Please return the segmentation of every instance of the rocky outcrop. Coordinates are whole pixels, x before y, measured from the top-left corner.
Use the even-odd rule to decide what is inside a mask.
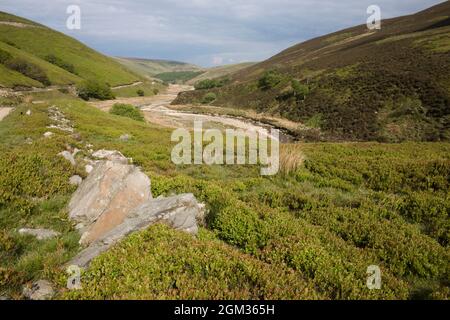
[[[191,194],[183,194],[171,197],[154,199],[147,201],[138,207],[131,211],[123,222],[100,237],[88,247],[81,252],[77,257],[70,262],[71,265],[76,265],[80,267],[87,267],[91,260],[108,249],[126,236],[133,232],[143,230],[158,222],[165,223],[178,230],[184,231],[193,234],[198,232],[197,220],[203,219],[204,211],[204,206],[198,203],[195,197]]]
[[[81,184],[73,196],[69,204],[69,214],[70,218],[78,222],[82,235],[80,242],[83,244],[88,244],[98,239],[115,227],[123,222],[130,211],[152,198],[150,186],[150,179],[138,168],[132,165],[123,164],[123,159],[116,154],[110,156],[115,161],[99,161],[95,166],[89,175]]]
[[[63,113],[55,106],[51,106],[48,110],[49,114],[49,117],[53,122],[54,123],[46,127],[52,129],[57,129],[63,131],[71,133],[75,132],[74,131],[73,125],[71,124],[70,120],[66,119]]]
[[[55,292],[53,288],[52,287],[51,283],[45,280],[40,280],[36,282],[30,287],[25,287],[23,290],[23,295],[26,299],[35,300],[48,300],[52,298],[54,296]]]
[[[52,230],[46,229],[37,229],[23,228],[18,230],[18,232],[23,235],[29,235],[33,236],[38,240],[45,240],[50,239],[56,237],[60,235],[60,233]]]
[[[107,160],[116,162],[124,164],[128,164],[129,163],[129,159],[124,156],[121,152],[114,150],[102,150],[104,149],[96,151],[92,155],[92,157],[102,160]]]
[[[95,161],[88,159],[89,165],[86,170],[89,174],[87,178],[82,181],[69,204],[69,217],[77,223],[76,229],[82,234],[80,244],[87,246],[70,264],[86,268],[90,261],[129,234],[146,228],[154,223],[163,222],[178,230],[194,234],[198,233],[198,222],[203,220],[204,210],[204,205],[198,203],[193,194],[186,194],[164,198],[152,199],[150,178],[134,165],[128,164],[130,160],[118,151],[110,150],[100,150],[91,153]]]

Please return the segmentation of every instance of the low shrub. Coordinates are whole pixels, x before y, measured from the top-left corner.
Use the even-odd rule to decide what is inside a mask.
[[[195,84],[194,86],[196,90],[209,89],[211,89],[221,87],[228,83],[230,79],[226,78],[224,79],[208,79],[202,80],[196,83]]]
[[[11,58],[6,61],[5,64],[7,67],[37,81],[38,81],[47,86],[49,86],[51,83],[45,72],[39,67],[25,60],[18,58]]]
[[[144,117],[141,111],[136,107],[132,105],[126,104],[121,104],[117,103],[116,105],[115,103],[110,111],[111,115],[112,114],[125,117],[138,121],[144,121]]]
[[[210,92],[210,93],[205,94],[202,99],[202,103],[205,104],[211,103],[212,102],[216,100],[217,98],[217,97],[215,93]]]
[[[52,64],[53,64],[71,73],[76,74],[75,68],[73,64],[68,63],[52,54],[45,56],[45,60]]]
[[[276,86],[281,82],[283,78],[281,74],[278,71],[274,70],[270,70],[265,72],[263,76],[258,80],[258,87],[262,90],[267,90],[272,89]]]
[[[136,91],[137,95],[143,97],[141,96],[145,96],[145,92],[141,89],[140,89]]]
[[[8,52],[1,49],[0,50],[0,62],[1,64],[5,64],[8,60],[12,59],[12,55]]]
[[[92,98],[101,100],[105,100],[114,99],[115,97],[111,90],[110,86],[96,81],[88,80],[81,83],[77,86],[77,92],[79,97],[86,101]]]

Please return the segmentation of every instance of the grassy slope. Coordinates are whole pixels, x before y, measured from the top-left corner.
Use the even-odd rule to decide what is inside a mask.
[[[245,63],[235,64],[234,64],[216,67],[210,68],[206,70],[206,72],[188,81],[187,84],[189,84],[194,85],[196,82],[207,79],[214,79],[223,77],[228,76],[242,69],[246,68],[255,64],[256,63],[250,62]]]
[[[321,138],[327,139],[400,141],[407,140],[448,140],[450,136],[449,130],[450,116],[450,57],[449,53],[450,15],[449,1],[414,15],[383,21],[382,30],[369,33],[365,25],[352,28],[311,40],[292,47],[269,59],[234,74],[232,83],[220,89],[213,90],[218,97],[214,104],[220,106],[255,109],[261,112],[277,114],[292,120],[304,122],[321,117],[320,126],[324,134]],[[279,84],[268,90],[258,89],[258,81],[267,70],[276,70],[281,74]],[[304,101],[295,98],[291,93],[291,79],[297,79],[310,88],[310,92]],[[175,103],[200,102],[205,91],[184,93]]]
[[[59,99],[43,105],[22,105],[0,123],[0,198],[1,260],[0,293],[18,293],[22,283],[43,277],[52,279],[64,286],[65,280],[57,267],[76,253],[77,236],[64,208],[73,189],[68,184],[68,177],[75,173],[83,175],[82,168],[72,168],[56,155],[68,143],[81,149],[80,158],[86,153],[85,145],[58,131],[52,139],[42,139],[49,121],[46,115],[47,106],[55,104],[73,121],[83,140],[94,144],[95,148],[117,149],[133,159],[152,179],[153,196],[192,191],[210,209],[206,226],[197,240],[174,231],[157,227],[131,237],[96,261],[83,277],[83,292],[64,293],[67,298],[296,298],[400,298],[448,298],[449,197],[450,145],[443,143],[414,143],[394,145],[373,143],[359,144],[305,144],[286,146],[294,157],[306,155],[307,160],[303,166],[292,168],[291,173],[268,178],[259,176],[257,167],[239,166],[174,166],[170,160],[170,130],[101,112],[80,101]],[[62,238],[38,243],[17,234],[16,229],[23,226],[50,227],[62,232]],[[365,287],[366,267],[373,264],[379,265],[383,272],[383,290],[370,291]],[[124,132],[133,136],[129,142],[123,142],[118,139]],[[26,137],[34,139],[32,146],[25,143]],[[33,114],[28,117],[23,114],[30,107]]]
[[[180,62],[164,60],[150,59],[128,58],[121,58],[117,57],[116,60],[131,70],[142,76],[149,77],[151,78],[158,74],[170,72],[196,71],[194,72],[202,71],[202,68],[191,64]]]
[[[18,48],[17,54],[28,57],[30,61],[37,61],[49,75],[54,84],[63,84],[80,81],[80,78],[87,79],[95,79],[104,82],[108,82],[111,86],[130,83],[139,80],[138,76],[134,74],[112,59],[101,54],[89,48],[78,41],[71,38],[61,33],[48,28],[25,19],[11,15],[6,13],[0,12],[0,21],[8,21],[25,23],[28,27],[18,27],[4,24],[0,24],[0,42],[3,47],[5,42],[11,44]],[[73,64],[79,77],[73,75],[64,70],[49,64],[43,60],[50,53],[67,62]],[[25,86],[28,81],[24,81]],[[7,84],[1,83],[6,86]]]

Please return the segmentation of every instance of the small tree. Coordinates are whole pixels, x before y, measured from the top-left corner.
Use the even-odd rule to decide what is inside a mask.
[[[258,83],[258,87],[263,90],[268,90],[273,88],[277,85],[282,81],[282,76],[278,71],[274,70],[269,70],[264,73],[263,77],[259,79]]]
[[[144,117],[141,110],[134,106],[129,104],[123,104],[115,103],[109,113],[120,116],[127,117],[134,120],[143,122],[144,121]]]
[[[142,97],[143,95],[144,97],[145,93],[143,90],[140,89],[136,91],[137,95]]]
[[[77,86],[77,90],[78,96],[84,100],[88,100],[91,98],[102,100],[106,100],[115,99],[115,97],[110,88],[107,84],[100,83],[92,80],[88,80],[81,83]]]
[[[298,100],[305,100],[310,91],[308,86],[303,84],[301,84],[299,80],[293,79],[291,83],[292,88],[294,92],[294,94]]]

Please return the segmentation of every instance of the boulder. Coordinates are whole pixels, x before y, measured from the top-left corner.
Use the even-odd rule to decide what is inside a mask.
[[[30,109],[26,112],[27,117],[28,116],[31,116],[32,113]]]
[[[28,299],[33,300],[47,300],[51,299],[54,295],[55,293],[52,287],[51,283],[45,280],[40,280],[32,284],[31,288],[27,287],[26,286],[23,290],[23,296]]]
[[[49,138],[55,134],[52,132],[45,132],[44,135],[45,138]]]
[[[131,233],[145,229],[158,222],[165,223],[178,230],[194,234],[198,232],[197,220],[203,219],[203,206],[197,202],[196,198],[191,194],[184,194],[171,197],[154,199],[147,201],[130,212],[122,223],[101,236],[94,242],[70,262],[70,265],[75,265],[83,268],[88,266],[91,260],[107,250],[113,245]]]
[[[60,233],[52,230],[46,229],[37,229],[23,228],[18,231],[18,232],[23,235],[30,235],[36,237],[37,240],[45,240],[50,239],[56,237],[60,235]]]
[[[80,244],[88,244],[96,240],[123,222],[130,211],[152,198],[150,179],[135,166],[113,161],[99,161],[86,179],[81,184],[73,196],[69,204],[69,217],[82,226],[79,230],[83,233]]]

